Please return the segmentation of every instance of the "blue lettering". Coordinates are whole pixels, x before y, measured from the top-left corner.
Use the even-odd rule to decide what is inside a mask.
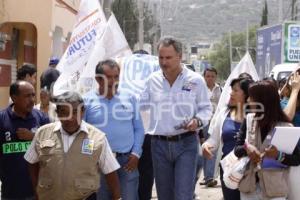
[[[87,36],[84,37],[79,40],[79,43],[82,42],[83,47],[85,44],[84,38]]]
[[[80,50],[81,48],[81,44],[78,42],[75,43],[77,44],[73,44],[73,46],[76,50]]]
[[[146,62],[145,62],[143,67],[143,71],[142,74],[141,79],[145,79],[146,78],[152,73],[150,64]]]
[[[86,40],[87,41],[91,41],[93,37],[92,36],[90,32],[89,34],[84,37]]]
[[[75,53],[75,51],[72,46],[69,46],[68,53],[70,57],[73,53]]]
[[[142,72],[143,68],[143,62],[140,60],[135,60],[133,63],[133,71],[132,69],[133,74],[131,75],[133,75],[132,79],[135,80],[137,79],[137,74]]]

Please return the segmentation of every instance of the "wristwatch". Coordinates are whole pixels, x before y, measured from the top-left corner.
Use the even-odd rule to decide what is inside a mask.
[[[203,124],[201,119],[197,117],[195,117],[196,121],[197,119],[198,127],[202,127]]]

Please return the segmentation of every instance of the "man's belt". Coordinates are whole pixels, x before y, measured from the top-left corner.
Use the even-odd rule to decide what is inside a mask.
[[[153,138],[156,138],[161,140],[170,141],[177,141],[182,140],[182,139],[190,136],[195,134],[197,132],[193,131],[189,131],[189,132],[182,133],[177,135],[168,136],[162,135],[152,135]]]
[[[131,152],[122,153],[118,152],[115,152],[116,157],[122,156],[126,156],[130,154]]]

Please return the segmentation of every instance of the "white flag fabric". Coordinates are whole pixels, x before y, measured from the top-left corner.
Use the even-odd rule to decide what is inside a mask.
[[[160,70],[160,68],[157,55],[155,56],[144,54],[134,54],[131,56],[121,58],[117,60],[121,67],[120,79],[119,81],[118,92],[122,94],[128,94],[136,96],[138,100],[140,96],[144,89],[146,81],[153,72]],[[147,130],[149,126],[150,120],[150,111],[149,110],[145,111],[141,111],[141,114],[145,130]]]
[[[121,71],[118,90],[121,93],[125,93],[133,95],[139,98],[139,97],[141,93],[144,89],[145,83],[148,78],[151,74],[152,73],[158,70],[160,70],[160,68],[157,55],[155,56],[144,54],[134,54],[131,56],[118,59],[118,63],[119,62],[121,67]]]
[[[78,80],[82,71],[90,56],[95,45],[97,40],[99,40],[104,32],[106,26],[105,25],[107,22],[103,11],[100,5],[98,0],[81,0],[78,13],[76,17],[76,21],[71,37],[68,47],[56,68],[61,72],[61,75],[55,83],[54,85],[53,92],[54,95],[59,95],[66,91],[75,89]]]
[[[105,59],[111,58],[115,59],[120,57],[132,55],[132,52],[122,31],[113,13],[112,13],[106,25],[105,31],[100,40],[97,41],[94,49],[79,79],[77,86],[77,90],[82,94],[87,92],[93,88],[97,87],[95,79],[95,68],[98,62]]]
[[[214,126],[216,118],[216,113],[218,113],[222,110],[227,108],[227,105],[229,101],[230,97],[231,89],[230,84],[233,79],[238,78],[238,76],[242,73],[247,73],[251,75],[253,80],[255,81],[259,80],[259,76],[258,75],[254,64],[249,53],[247,52],[245,55],[231,73],[227,79],[221,95],[214,115],[210,123],[210,128],[209,128],[211,131],[211,127]]]
[[[219,101],[219,102],[214,115],[210,122],[209,131],[208,129],[209,134],[212,134],[212,132],[215,128],[217,120],[217,114],[225,109],[227,109],[227,105],[229,101],[230,97],[231,89],[230,84],[233,79],[238,78],[238,76],[242,73],[247,73],[251,75],[253,80],[255,81],[259,80],[259,76],[258,75],[254,64],[248,51],[245,55],[231,73],[227,79],[221,95]],[[218,153],[217,154],[214,177],[216,177],[218,173],[218,164],[221,158],[221,153],[222,149],[219,145]]]

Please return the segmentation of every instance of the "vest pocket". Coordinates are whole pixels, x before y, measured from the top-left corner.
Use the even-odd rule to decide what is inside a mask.
[[[39,146],[40,150],[40,155],[49,155],[54,154],[55,150],[55,141],[53,140],[45,140],[41,141]]]
[[[86,195],[96,191],[98,189],[99,185],[98,181],[93,179],[83,178],[79,179],[75,179],[75,187],[78,192],[82,195]]]

